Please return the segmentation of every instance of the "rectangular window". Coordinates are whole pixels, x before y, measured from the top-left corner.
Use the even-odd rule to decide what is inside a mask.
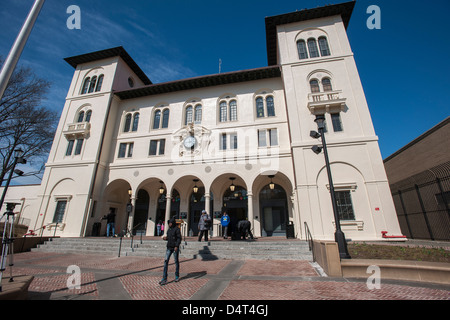
[[[221,134],[220,145],[220,150],[226,150],[227,148],[227,137],[226,133],[222,133],[224,134]]]
[[[150,156],[163,155],[164,155],[165,151],[165,139],[160,139],[162,140],[152,140],[150,141],[149,154]]]
[[[76,141],[72,140],[70,140],[69,139],[67,148],[66,152],[66,156],[68,156],[72,155],[73,148],[74,146],[74,142]]]
[[[341,120],[340,113],[334,113],[332,114],[331,115],[332,123],[334,132],[339,132],[343,131],[342,124]]]
[[[337,207],[338,212],[340,220],[355,220],[355,217],[352,203],[350,191],[337,191],[335,192]]]
[[[258,130],[258,146],[261,147],[265,147],[267,146],[266,141],[266,130]]]
[[[118,158],[125,158],[126,153],[127,145],[126,143],[122,143],[119,145],[119,149]]]
[[[75,149],[75,153],[73,154],[77,155],[81,154],[81,152],[83,144],[84,139],[77,139],[76,147]]]
[[[277,129],[269,129],[268,132],[269,132],[270,146],[277,146],[278,144],[278,140]]]
[[[165,151],[165,139],[161,139],[160,141],[159,139],[159,155],[164,155]]]
[[[237,133],[231,133],[230,136],[230,149],[235,149],[235,151],[238,147]]]
[[[258,146],[260,147],[273,146],[278,146],[278,132],[276,128],[272,129],[258,130]]]
[[[134,145],[134,143],[129,143],[128,146],[128,150],[127,157],[132,157]]]
[[[62,223],[65,211],[67,204],[67,200],[58,200],[57,203],[55,213],[53,219],[53,223]]]

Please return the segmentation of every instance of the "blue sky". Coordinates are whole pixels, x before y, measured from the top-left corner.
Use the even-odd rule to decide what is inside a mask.
[[[264,18],[297,10],[338,3],[346,1],[318,0],[230,0],[224,1],[208,0],[136,1],[100,0],[95,1],[79,0],[47,0],[41,12],[18,64],[31,67],[38,76],[47,79],[53,83],[46,105],[61,113],[74,70],[62,58],[122,45],[152,81],[156,83],[216,73],[221,59],[223,72],[233,71],[267,66]],[[450,69],[449,57],[450,47],[450,0],[413,1],[399,0],[357,0],[347,31],[368,103],[383,158],[388,156],[450,115],[450,105],[447,99]],[[0,10],[0,56],[6,57],[34,1],[30,0],[3,0]],[[81,30],[69,30],[65,24],[69,16],[66,12],[69,5],[78,5],[81,10]],[[378,5],[381,10],[381,30],[369,30],[365,24],[370,15],[365,12],[370,5]]]

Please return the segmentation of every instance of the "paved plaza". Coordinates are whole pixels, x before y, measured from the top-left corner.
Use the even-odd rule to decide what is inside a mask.
[[[450,286],[426,283],[405,282],[383,280],[380,285],[380,289],[369,289],[365,279],[330,278],[322,273],[319,266],[309,261],[295,260],[228,260],[224,259],[208,260],[180,258],[180,266],[181,278],[179,282],[173,282],[175,267],[172,262],[169,267],[169,283],[163,287],[158,284],[162,277],[163,267],[163,258],[131,256],[122,257],[90,254],[67,254],[44,252],[27,252],[14,255],[13,275],[32,275],[34,278],[29,288],[28,299],[33,300],[206,300],[248,300],[257,302],[263,300],[450,300]],[[78,267],[81,277],[79,288],[68,289],[68,285],[76,285],[74,269]],[[5,273],[8,276],[10,271],[8,267]]]

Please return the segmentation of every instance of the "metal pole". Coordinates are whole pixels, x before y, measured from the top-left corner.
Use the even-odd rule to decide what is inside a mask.
[[[4,187],[1,199],[0,200],[0,209],[2,208],[4,200],[5,200],[7,190],[9,186],[15,167],[16,166],[18,161],[18,157],[16,156],[15,156],[12,168],[11,169],[5,186]],[[1,182],[0,180],[0,184],[1,186]]]
[[[19,59],[33,27],[36,20],[44,3],[44,0],[36,0],[25,22],[12,47],[8,56],[3,65],[2,69],[0,73],[0,99],[2,98],[10,78],[14,70]]]
[[[324,153],[327,172],[330,188],[331,198],[332,202],[332,206],[336,225],[335,240],[338,244],[340,258],[347,259],[351,258],[348,252],[347,244],[345,238],[345,236],[341,229],[340,220],[337,208],[335,193],[332,178],[330,165],[328,155],[323,125],[319,125],[318,128],[320,135],[321,135]]]

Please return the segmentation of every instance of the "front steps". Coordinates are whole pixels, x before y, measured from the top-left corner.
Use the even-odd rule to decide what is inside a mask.
[[[242,260],[249,259],[265,260],[269,259],[276,260],[307,260],[312,261],[312,254],[309,250],[307,242],[299,240],[280,240],[272,241],[267,238],[263,240],[246,240],[232,241],[212,240],[208,242],[199,242],[194,238],[182,240],[180,258],[192,258],[205,260],[226,259]],[[97,254],[119,256],[119,246],[120,248],[120,256],[133,256],[164,257],[167,242],[160,239],[145,239],[141,241],[139,237],[135,237],[132,242],[131,238],[123,238],[120,246],[120,238],[56,238],[31,250],[39,252],[73,253],[84,254]]]

